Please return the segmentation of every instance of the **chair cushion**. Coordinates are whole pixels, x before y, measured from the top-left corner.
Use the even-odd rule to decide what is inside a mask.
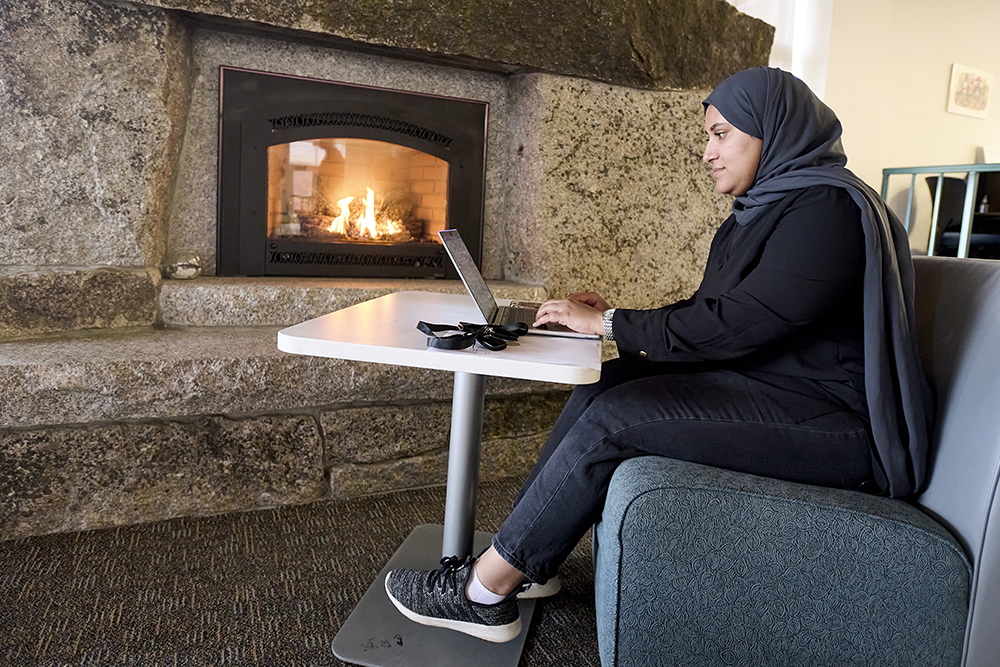
[[[888,665],[941,667],[960,664],[972,570],[960,545],[934,521],[905,502],[848,491],[825,489],[758,477],[657,457],[643,457],[622,463],[613,478],[601,523],[595,528],[597,616],[602,665],[707,665]]]

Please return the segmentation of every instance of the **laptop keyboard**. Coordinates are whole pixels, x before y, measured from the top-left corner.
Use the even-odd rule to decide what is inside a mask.
[[[512,301],[509,306],[500,306],[497,317],[497,322],[504,325],[523,322],[530,326],[534,322],[537,311],[541,304],[539,303]]]
[[[542,303],[532,302],[511,301],[510,306],[499,306],[496,318],[497,323],[504,325],[520,322],[525,322],[530,328],[536,317],[537,311]],[[565,326],[554,322],[550,322],[534,329],[539,330],[544,330],[552,332],[572,332],[572,330]]]

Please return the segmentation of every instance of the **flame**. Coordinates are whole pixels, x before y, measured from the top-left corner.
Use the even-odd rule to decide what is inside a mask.
[[[365,203],[365,213],[359,224],[362,237],[367,234],[370,238],[378,238],[378,233],[376,227],[374,212],[374,191],[370,188],[366,188],[367,192]]]
[[[350,215],[348,206],[353,201],[354,197],[347,197],[337,202],[341,209],[341,214],[333,220],[328,230],[335,233],[345,233],[345,227]]]
[[[351,196],[338,200],[337,204],[340,208],[340,215],[333,219],[326,230],[334,233],[347,234],[376,239],[387,235],[391,236],[399,233],[402,227],[402,221],[385,219],[384,224],[385,230],[380,233],[377,227],[375,212],[375,192],[370,188],[366,188],[367,194],[364,204],[364,213],[352,224],[356,231],[352,231],[350,205],[356,198]]]

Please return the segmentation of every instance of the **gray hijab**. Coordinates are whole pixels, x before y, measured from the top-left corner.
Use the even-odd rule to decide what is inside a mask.
[[[764,142],[756,177],[747,193],[735,199],[732,211],[739,225],[750,225],[766,209],[794,190],[823,185],[845,188],[860,209],[866,241],[866,267],[864,276],[865,342],[865,386],[875,444],[873,454],[879,485],[894,498],[917,492],[925,482],[931,400],[917,348],[914,308],[914,278],[907,234],[899,220],[870,187],[845,168],[847,160],[840,141],[842,126],[833,111],[819,100],[802,81],[781,69],[759,68],[740,72],[723,81],[704,101],[705,107],[712,104],[729,123]]]

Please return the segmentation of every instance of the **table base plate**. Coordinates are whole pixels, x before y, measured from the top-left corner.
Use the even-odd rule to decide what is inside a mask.
[[[534,610],[535,600],[519,601],[519,608],[522,621],[522,630],[518,637],[507,643],[493,643],[451,630],[420,625],[405,618],[391,603],[384,590],[384,579],[388,571],[399,568],[437,569],[441,557],[443,526],[430,524],[416,527],[391,558],[367,591],[333,640],[332,649],[335,656],[343,661],[367,667],[466,667],[471,664],[487,667],[516,667],[520,659]],[[474,535],[473,553],[477,554],[489,546],[492,534],[478,531]]]

